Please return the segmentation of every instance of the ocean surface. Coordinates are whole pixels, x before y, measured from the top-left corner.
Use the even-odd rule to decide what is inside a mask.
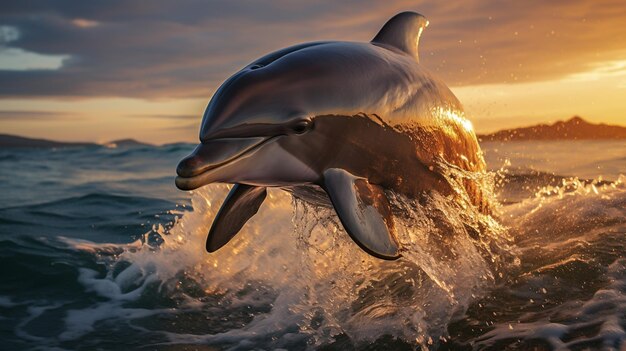
[[[273,189],[259,212],[229,245],[211,255],[203,250],[208,227],[228,189],[226,185],[207,186],[191,193],[174,188],[175,164],[195,147],[191,144],[111,148],[101,147],[32,150],[0,149],[0,350],[248,350],[252,349],[387,350],[620,350],[626,349],[626,145],[624,141],[533,142],[487,143],[482,145],[490,170],[489,181],[500,204],[491,218],[434,193],[414,201],[391,194],[400,240],[406,251],[400,261],[381,261],[364,254],[345,234],[331,210],[313,207]]]

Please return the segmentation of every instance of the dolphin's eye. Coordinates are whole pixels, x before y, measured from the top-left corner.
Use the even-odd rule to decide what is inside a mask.
[[[259,64],[255,64],[249,67],[252,70],[258,69],[263,67],[263,65]]]
[[[306,132],[312,128],[313,122],[309,120],[304,120],[297,122],[292,128],[293,132],[297,134],[302,134]]]

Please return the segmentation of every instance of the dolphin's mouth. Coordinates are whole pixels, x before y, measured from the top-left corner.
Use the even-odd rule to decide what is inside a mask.
[[[177,167],[177,172],[178,176],[175,181],[177,187],[182,190],[193,190],[207,184],[204,180],[207,174],[220,168],[228,164],[259,147],[274,138],[272,137],[252,137],[250,138],[231,138],[217,139],[199,144],[193,152],[188,156],[181,160]]]

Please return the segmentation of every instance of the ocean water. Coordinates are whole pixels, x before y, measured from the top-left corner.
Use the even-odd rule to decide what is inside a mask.
[[[195,147],[190,144],[118,148],[93,147],[46,150],[0,149],[0,350],[247,350],[251,349],[398,350],[625,350],[626,338],[626,144],[622,141],[542,142],[486,143],[482,145],[491,172],[484,183],[493,185],[499,205],[492,217],[479,214],[472,208],[433,193],[411,200],[391,193],[404,258],[391,262],[374,259],[360,251],[343,231],[332,211],[307,205],[278,190],[272,190],[261,210],[230,244],[212,255],[204,252],[204,242],[209,225],[228,189],[225,185],[209,186],[190,193],[174,188],[174,172],[177,162]]]

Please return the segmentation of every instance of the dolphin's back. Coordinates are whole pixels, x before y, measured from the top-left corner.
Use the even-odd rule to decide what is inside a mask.
[[[411,56],[399,50],[373,43],[325,42],[293,51],[269,64],[264,74],[275,77],[271,88],[281,92],[274,94],[277,100],[268,104],[287,104],[294,110],[301,110],[305,115],[315,116],[332,114],[340,116],[351,116],[359,114],[374,116],[375,121],[413,138],[420,157],[425,163],[433,163],[432,157],[441,156],[451,163],[469,171],[484,169],[484,163],[471,124],[464,116],[462,105],[446,85],[424,68]],[[293,67],[299,68],[294,72]]]

